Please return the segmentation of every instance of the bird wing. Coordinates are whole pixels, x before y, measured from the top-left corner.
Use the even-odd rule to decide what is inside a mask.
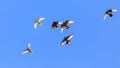
[[[31,45],[29,42],[28,45],[29,50]]]
[[[69,20],[68,24],[74,23],[74,21],[70,20]]]
[[[119,10],[115,9],[112,9],[112,12],[117,12]]]
[[[108,15],[108,14],[105,13],[104,16],[104,21]]]
[[[63,39],[60,44],[62,47],[64,45],[66,41]]]
[[[45,20],[45,18],[40,17],[36,20],[39,22],[43,20]]]
[[[61,29],[61,33],[62,33],[64,28],[62,26]]]
[[[26,48],[22,53],[23,54],[27,54],[25,53],[29,52]]]
[[[54,30],[53,26],[51,29],[51,32],[55,31]]]
[[[70,36],[69,34],[68,40],[70,40],[74,35],[75,34],[71,34]]]
[[[36,22],[35,20],[34,25],[35,30],[38,24],[37,20]]]
[[[63,24],[63,22],[58,22],[58,24]]]
[[[32,54],[31,45],[32,44],[28,43],[28,50],[30,53],[31,54]]]

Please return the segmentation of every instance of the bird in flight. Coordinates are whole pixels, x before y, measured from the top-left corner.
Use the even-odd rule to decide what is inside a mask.
[[[32,53],[32,51],[30,47],[32,45],[29,43],[27,48],[21,53],[24,54],[25,54],[29,52],[31,55]]]
[[[112,12],[117,12],[117,9],[116,9],[110,8],[112,9],[108,9],[104,14],[104,21],[108,15],[111,17],[113,16]]]
[[[63,37],[65,38],[61,41],[60,45],[63,46],[66,42],[66,44],[70,44],[70,42],[71,38],[75,35],[73,33],[71,34],[66,37]]]
[[[71,20],[67,20],[64,22],[63,23],[61,26],[61,33],[62,33],[64,28],[69,29],[70,27],[68,25],[74,22]]]
[[[55,31],[54,30],[54,28],[58,28],[59,23],[60,24],[63,24],[63,22],[56,21],[54,22],[53,23],[51,26],[52,27],[51,32]]]
[[[38,24],[41,25],[42,25],[41,21],[46,19],[44,18],[40,17],[34,21],[34,26],[35,30]]]

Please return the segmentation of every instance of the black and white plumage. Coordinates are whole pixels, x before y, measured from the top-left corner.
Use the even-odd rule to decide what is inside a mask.
[[[108,10],[104,13],[104,21],[108,15],[111,17],[113,16],[112,12],[117,12],[117,9],[114,9],[112,8]]]
[[[70,44],[70,42],[71,38],[75,35],[73,33],[71,34],[66,37],[63,37],[65,38],[61,41],[60,45],[63,46],[66,42],[66,44]]]
[[[61,26],[61,33],[62,33],[64,28],[69,29],[70,27],[68,25],[74,22],[71,20],[67,20],[64,22],[63,23]]]
[[[41,21],[44,20],[45,20],[45,18],[39,17],[38,19],[34,21],[34,26],[35,30],[38,24],[41,25],[42,25]]]
[[[58,28],[58,25],[64,23],[62,22],[57,21],[53,22],[54,23],[50,26],[52,27],[51,32],[55,31],[54,30],[54,28]]]
[[[32,51],[30,47],[32,45],[29,43],[27,48],[21,53],[24,54],[25,54],[29,52],[31,55],[32,53]]]

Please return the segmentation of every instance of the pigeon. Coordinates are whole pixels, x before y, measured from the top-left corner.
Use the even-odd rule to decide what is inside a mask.
[[[70,27],[68,25],[74,22],[71,20],[67,20],[64,22],[63,23],[61,26],[61,33],[62,33],[64,28],[69,29]]]
[[[29,52],[31,54],[32,54],[32,50],[30,48],[31,44],[29,43],[27,48],[21,53],[24,54],[25,54]]]
[[[44,20],[45,20],[45,18],[39,17],[38,19],[34,21],[34,28],[36,29],[38,24],[41,25],[42,25],[41,21]]]
[[[112,12],[117,12],[117,9],[114,9],[112,8],[108,10],[104,13],[104,21],[108,15],[111,17],[113,16]]]
[[[53,23],[51,26],[52,27],[51,32],[55,31],[54,30],[54,28],[58,28],[59,23],[60,24],[63,24],[63,22],[56,21],[54,22]]]
[[[70,44],[70,39],[75,35],[73,33],[67,36],[68,37],[63,37],[65,38],[61,41],[60,45],[63,46],[66,42],[66,44]]]

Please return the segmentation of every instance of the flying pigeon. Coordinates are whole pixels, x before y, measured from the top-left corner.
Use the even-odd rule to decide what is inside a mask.
[[[70,44],[70,39],[74,36],[73,32],[72,34],[67,36],[68,37],[63,37],[65,38],[61,41],[60,45],[63,46],[66,42],[66,44]]]
[[[27,48],[21,53],[24,54],[25,54],[29,52],[31,54],[32,54],[32,50],[30,48],[31,44],[29,43]]]
[[[59,23],[60,24],[63,24],[63,22],[56,21],[54,22],[53,23],[51,26],[52,27],[51,32],[55,31],[54,30],[54,28],[58,28]]]
[[[114,9],[112,8],[108,10],[104,13],[104,21],[108,15],[111,17],[113,16],[112,12],[117,12],[117,9]]]
[[[61,26],[61,33],[62,33],[64,28],[69,29],[70,27],[68,25],[74,22],[70,20],[66,20]]]
[[[34,21],[34,26],[35,30],[38,24],[41,25],[42,25],[41,21],[44,20],[45,20],[45,18],[39,17],[38,19]]]

